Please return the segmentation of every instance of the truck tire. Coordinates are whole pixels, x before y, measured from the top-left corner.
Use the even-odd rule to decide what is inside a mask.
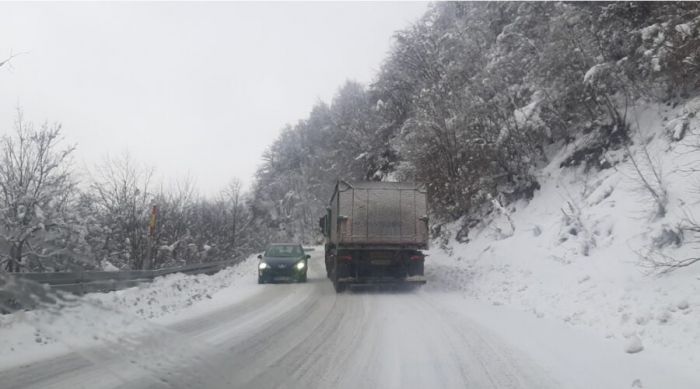
[[[327,278],[331,279],[332,281],[332,275],[330,259],[329,252],[330,251],[326,250],[325,257],[325,261],[324,261]]]
[[[344,283],[339,282],[338,283],[337,278],[333,280],[333,285],[336,292],[337,293],[341,293],[345,291],[347,285]]]
[[[341,272],[339,269],[339,265],[337,257],[334,260],[334,265],[332,275],[332,280],[334,288],[337,294],[338,293],[342,293],[346,288],[346,284],[344,283],[339,282],[339,278],[341,277]]]

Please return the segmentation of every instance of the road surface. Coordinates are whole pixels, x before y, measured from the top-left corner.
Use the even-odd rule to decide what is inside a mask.
[[[322,252],[314,251],[309,264],[309,281],[305,284],[254,285],[255,293],[206,314],[164,326],[151,326],[139,336],[110,341],[104,345],[85,349],[0,372],[0,388],[356,388],[539,388],[587,387],[591,382],[576,384],[576,379],[563,383],[560,378],[567,375],[588,375],[580,365],[571,371],[553,371],[553,365],[538,364],[532,356],[509,343],[502,334],[445,303],[442,294],[417,291],[367,290],[336,294],[331,284],[324,276]],[[604,382],[592,382],[600,387],[608,386]],[[592,357],[604,364],[609,365],[605,359]]]

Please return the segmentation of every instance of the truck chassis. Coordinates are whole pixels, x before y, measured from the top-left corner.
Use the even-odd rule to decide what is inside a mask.
[[[335,290],[340,293],[348,286],[401,285],[421,285],[427,283],[424,274],[424,266],[425,256],[418,248],[400,247],[341,247],[326,249],[326,264],[327,274],[333,283]]]

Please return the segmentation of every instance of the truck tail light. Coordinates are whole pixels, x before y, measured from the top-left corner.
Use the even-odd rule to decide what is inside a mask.
[[[412,261],[420,261],[424,260],[424,256],[420,255],[414,255],[410,257],[411,262]]]
[[[352,261],[352,256],[348,255],[342,255],[344,256],[340,256],[337,258],[341,261],[348,261],[346,262]]]

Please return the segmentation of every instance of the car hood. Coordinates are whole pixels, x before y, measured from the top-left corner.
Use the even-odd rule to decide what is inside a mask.
[[[271,266],[280,265],[278,264],[291,265],[295,264],[298,262],[303,259],[300,257],[263,257],[262,262],[264,262]]]

